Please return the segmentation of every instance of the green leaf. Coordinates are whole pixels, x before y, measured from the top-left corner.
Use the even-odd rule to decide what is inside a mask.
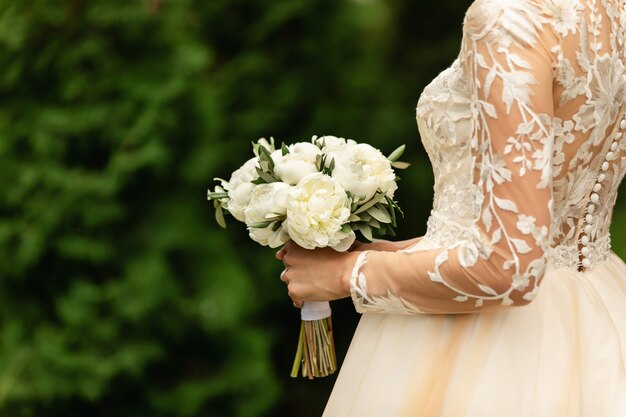
[[[288,154],[289,154],[289,150],[286,144],[283,142],[281,146],[282,155],[284,156]]]
[[[222,206],[218,204],[216,208],[215,215],[216,220],[219,226],[220,226],[225,229],[227,228],[227,225],[225,220],[223,211]]]
[[[225,198],[228,198],[228,193],[224,192],[225,193],[209,192],[208,192],[207,196],[208,200],[217,200]]]
[[[366,222],[372,228],[377,229],[381,227],[381,225],[378,220],[374,219],[376,218],[372,218]]]
[[[409,168],[411,164],[406,162],[394,162],[390,165],[394,168],[402,170]]]
[[[275,166],[275,164],[271,155],[270,151],[266,148],[262,146],[260,147],[259,148],[259,155],[260,165],[262,169],[263,167],[265,171],[268,171],[273,172],[273,170]]]
[[[265,172],[262,172],[258,175],[267,183],[269,183],[278,182],[278,181],[274,176],[270,174]]]
[[[391,223],[392,220],[390,216],[384,208],[384,206],[380,205],[380,204],[370,208],[367,213],[368,213],[373,217],[379,221],[383,223]]]
[[[387,202],[390,207],[390,213],[392,222],[391,223],[393,227],[397,227],[397,222],[395,210],[396,206],[392,199],[390,197],[386,196],[386,198]]]
[[[332,173],[336,165],[336,162],[334,157],[333,159],[332,157],[331,162],[329,166],[330,175],[332,175]]]
[[[342,225],[341,230],[342,233],[349,233],[352,229],[351,225],[348,223],[346,223]]]
[[[402,216],[404,219],[404,213],[400,207],[394,202],[394,206]]]
[[[371,219],[372,219],[372,217],[368,212],[364,212],[364,213],[359,214],[359,218],[360,217],[362,221],[367,222]]]
[[[317,170],[321,172],[323,169],[323,157],[320,153],[320,155],[317,155],[315,165],[316,163],[316,166]]]
[[[372,197],[372,199],[363,205],[354,212],[354,214],[358,214],[367,210],[379,202],[384,198],[386,194],[378,192]]]
[[[264,159],[271,159],[271,154],[267,148],[263,146],[260,146],[259,149],[259,158]]]
[[[356,226],[361,233],[365,238],[367,240],[370,242],[373,240],[372,232],[370,227],[365,223],[356,223]]]
[[[403,145],[399,147],[388,156],[388,160],[392,162],[396,162],[402,155],[404,152],[406,148],[406,145]]]
[[[262,140],[268,143],[266,144],[273,149],[275,149],[275,142],[273,137],[272,136],[268,142],[266,138],[260,138],[256,143],[252,141],[253,149],[253,153],[258,157],[259,157],[264,153],[268,154],[272,152],[264,146],[261,142]]]
[[[359,215],[352,214],[349,219],[350,222],[357,222],[362,220]]]

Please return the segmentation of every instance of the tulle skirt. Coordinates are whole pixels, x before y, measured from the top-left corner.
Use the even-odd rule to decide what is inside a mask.
[[[537,297],[529,305],[494,312],[462,315],[399,315],[368,313],[362,315],[322,417],[497,417],[626,417],[626,264],[612,251],[607,261],[584,273],[563,269],[548,268]]]

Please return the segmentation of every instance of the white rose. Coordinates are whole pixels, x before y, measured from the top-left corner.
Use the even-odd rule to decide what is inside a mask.
[[[397,187],[396,176],[389,160],[377,149],[368,144],[349,144],[327,153],[326,163],[330,164],[332,159],[335,159],[335,166],[332,175],[346,190],[359,197],[361,201],[366,201],[372,198],[378,189],[392,198]]]
[[[265,228],[251,227],[251,225],[264,222],[278,220],[277,217],[284,217],[286,214],[289,191],[292,187],[287,184],[280,182],[265,184],[261,184],[255,187],[251,194],[249,203],[245,211],[245,221],[248,226],[249,235],[255,241],[265,246],[269,246],[275,248],[280,246],[289,240],[289,236],[282,226],[276,230],[273,230],[274,223]]]
[[[312,143],[300,142],[288,146],[289,153],[283,156],[281,149],[272,153],[272,158],[275,164],[274,171],[282,181],[292,185],[295,185],[308,175],[317,172],[316,159],[321,154],[321,150]]]
[[[290,190],[290,194],[287,204],[287,219],[283,225],[287,230],[291,239],[300,246],[307,249],[313,249],[317,247],[332,247],[338,251],[347,251],[355,240],[354,231],[342,232],[342,226],[347,223],[351,215],[350,210],[351,202],[345,191],[337,181],[327,175],[317,172],[306,177]]]
[[[313,136],[312,141],[321,148],[323,152],[329,152],[337,150],[347,144],[354,145],[358,143],[351,139],[340,138],[335,136],[327,135],[321,137]]]
[[[250,196],[256,185],[250,183],[259,177],[255,169],[258,165],[258,158],[254,157],[249,160],[241,167],[233,172],[229,181],[222,184],[223,188],[228,192],[228,199],[227,210],[238,220],[244,222],[245,220],[244,211],[250,200]]]

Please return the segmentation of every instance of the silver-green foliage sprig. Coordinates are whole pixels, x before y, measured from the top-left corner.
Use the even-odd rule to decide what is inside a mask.
[[[225,209],[228,199],[228,192],[221,186],[216,186],[213,192],[209,189],[207,192],[207,200],[212,201],[215,209],[215,219],[219,226],[225,229],[227,226],[225,219],[225,212],[227,212]],[[215,180],[220,180],[224,185],[225,181],[219,178],[215,178]]]

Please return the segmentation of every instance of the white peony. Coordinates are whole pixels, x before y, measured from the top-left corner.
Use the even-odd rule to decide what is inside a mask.
[[[329,152],[337,150],[347,144],[354,145],[358,143],[351,139],[340,138],[335,136],[327,135],[322,137],[313,136],[312,142],[321,148],[324,153]]]
[[[396,176],[389,160],[377,149],[368,144],[353,144],[349,143],[344,146],[328,152],[326,160],[327,165],[331,163],[331,159],[335,158],[335,166],[332,175],[344,188],[363,201],[371,199],[378,189],[392,198],[397,187]]]
[[[274,151],[271,156],[275,164],[274,171],[282,181],[292,185],[295,185],[308,175],[317,172],[316,159],[321,154],[321,150],[314,144],[305,142],[301,142],[288,146],[289,153],[283,156],[281,150]]]
[[[317,172],[307,176],[291,189],[287,205],[287,218],[284,225],[291,239],[300,246],[307,249],[313,249],[319,247],[331,247],[338,251],[347,251],[355,240],[354,230],[342,231],[342,226],[348,222],[351,214],[350,210],[351,202],[345,191],[337,181],[327,175]]]
[[[250,227],[255,224],[271,221],[281,221],[286,214],[289,191],[292,187],[287,184],[280,182],[264,184],[258,185],[251,193],[249,203],[245,210],[245,221],[248,227],[249,234],[252,239],[262,245],[275,248],[280,246],[289,240],[289,236],[282,226],[275,230],[273,230],[274,223],[265,228]]]
[[[254,157],[249,160],[240,168],[233,172],[229,181],[221,183],[223,187],[228,193],[228,202],[226,208],[237,220],[244,222],[245,218],[244,211],[250,200],[251,193],[255,189],[256,185],[251,183],[259,177],[255,169],[258,165],[258,158]]]

